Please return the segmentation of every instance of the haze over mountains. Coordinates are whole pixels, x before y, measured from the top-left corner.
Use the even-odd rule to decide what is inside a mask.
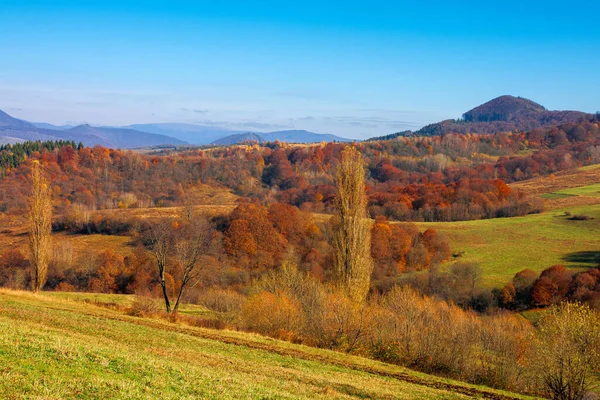
[[[178,123],[159,123],[157,124],[138,124],[126,126],[129,128],[174,137],[195,145],[218,144],[224,145],[225,142],[230,145],[250,140],[255,140],[261,142],[276,141],[276,140],[294,143],[308,143],[336,141],[341,142],[353,141],[349,139],[329,134],[322,134],[301,130],[289,130],[270,132],[253,132],[238,130],[232,130],[213,126]],[[256,136],[253,139],[246,139],[252,135]]]
[[[89,146],[98,145],[114,148],[133,148],[170,145],[230,145],[249,141],[266,142],[278,140],[291,143],[346,142],[353,140],[329,134],[320,134],[303,130],[289,130],[264,133],[232,130],[215,126],[199,125],[180,123],[164,123],[136,124],[123,127],[111,127],[84,125],[73,126],[69,125],[58,126],[41,122],[33,123],[18,119],[0,111],[0,144],[21,142],[28,140],[69,140],[80,141]],[[463,114],[463,119],[447,120],[428,125],[415,132],[407,131],[374,138],[369,140],[389,139],[399,136],[413,135],[428,136],[442,135],[449,132],[489,134],[498,132],[517,131],[528,131],[536,128],[556,125],[568,122],[578,122],[589,117],[589,114],[577,111],[549,111],[539,104],[527,99],[507,95],[498,97]]]
[[[89,125],[80,125],[75,127],[62,129],[55,127],[57,129],[49,129],[44,127],[40,127],[28,122],[14,118],[0,110],[0,143],[15,143],[24,141],[47,140],[73,140],[77,142],[82,142],[87,145],[101,145],[106,147],[119,148],[132,148],[152,145],[185,144],[185,142],[171,137],[129,129],[101,127],[93,127]],[[41,126],[48,126],[47,123]]]
[[[251,132],[239,133],[231,135],[216,140],[210,143],[216,145],[229,145],[246,142],[256,142],[260,143],[278,141],[292,143],[307,143],[330,142],[349,142],[354,140],[328,134],[319,134],[302,130],[288,130],[286,131],[280,131],[265,133],[259,133]]]
[[[230,145],[247,142],[251,142],[264,143],[265,139],[261,136],[257,134],[249,132],[250,133],[245,133],[235,134],[221,138],[216,140],[211,143],[212,145],[225,146]]]
[[[176,123],[138,124],[122,127],[93,126],[86,124],[76,126],[68,125],[59,126],[41,122],[32,123],[12,117],[4,112],[0,111],[0,144],[14,143],[32,140],[69,140],[80,141],[89,146],[98,145],[113,148],[135,148],[153,146],[176,145],[206,145],[210,144],[229,145],[251,140],[255,140],[260,142],[277,140],[298,143],[309,143],[327,141],[352,141],[335,135],[321,134],[299,130],[259,133],[231,130],[219,127]]]

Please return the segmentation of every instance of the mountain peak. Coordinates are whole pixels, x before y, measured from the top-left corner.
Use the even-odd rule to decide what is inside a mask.
[[[416,131],[405,131],[369,139],[373,140],[387,140],[402,136],[439,136],[449,133],[470,134],[492,134],[502,132],[527,131],[538,128],[561,125],[567,123],[575,123],[592,115],[577,111],[552,111],[535,102],[525,98],[508,95],[503,95],[478,106],[463,114],[463,118],[458,120],[450,119],[427,125]]]
[[[93,129],[93,127],[89,124],[79,124],[81,125],[77,125],[69,129],[71,131],[89,130]]]
[[[526,114],[538,114],[547,110],[541,105],[525,98],[508,95],[503,95],[487,102],[463,114],[463,119],[467,122],[481,122],[508,121],[518,116],[522,116]]]
[[[0,111],[0,127],[3,128],[15,129],[19,130],[35,128],[33,125],[27,122],[13,117],[1,110]]]
[[[238,144],[243,143],[254,142],[261,143],[266,142],[264,138],[257,134],[252,132],[246,132],[248,133],[243,133],[230,135],[219,139],[212,142],[211,144],[216,145],[225,145],[223,146]]]

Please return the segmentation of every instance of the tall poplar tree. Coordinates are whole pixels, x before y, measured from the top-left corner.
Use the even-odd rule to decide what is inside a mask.
[[[334,217],[332,246],[333,250],[334,272],[338,285],[351,299],[357,302],[363,302],[368,294],[370,283],[370,276],[373,269],[373,261],[370,253],[371,241],[371,223],[367,215],[367,199],[365,191],[364,177],[365,173],[363,160],[361,155],[355,147],[349,146],[343,150],[340,163],[336,172],[336,196],[335,201],[336,211]]]
[[[48,181],[42,176],[42,168],[38,160],[34,160],[31,167],[32,185],[32,189],[29,200],[28,207],[29,240],[30,256],[30,261],[33,272],[32,281],[32,290],[36,293],[43,289],[46,282],[48,266],[50,255],[50,242],[52,211],[52,204],[50,188]]]

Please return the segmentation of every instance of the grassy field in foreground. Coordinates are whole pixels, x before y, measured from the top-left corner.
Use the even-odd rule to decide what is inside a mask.
[[[119,399],[252,398],[349,398],[398,399],[520,398],[516,395],[435,377],[359,357],[282,342],[252,334],[228,331],[218,331],[174,324],[161,320],[130,317],[120,312],[69,299],[4,290],[0,291],[0,398],[12,399],[33,398],[53,399],[76,398],[82,399],[103,398]]]
[[[481,284],[486,287],[499,287],[510,281],[516,272],[528,268],[539,271],[555,264],[561,264],[574,269],[582,269],[596,266],[600,260],[600,205],[589,205],[519,217],[459,222],[431,223],[419,223],[420,229],[433,228],[445,235],[449,240],[451,249],[454,253],[464,251],[464,255],[457,260],[468,262],[476,262],[482,267],[483,273]],[[587,221],[575,221],[564,215],[564,211],[568,211],[573,215],[582,214],[594,218]]]

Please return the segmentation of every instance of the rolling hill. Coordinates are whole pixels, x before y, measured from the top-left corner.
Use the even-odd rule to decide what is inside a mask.
[[[528,131],[537,128],[559,125],[564,123],[575,122],[590,118],[592,114],[576,111],[551,111],[539,104],[524,98],[505,95],[491,100],[464,113],[462,119],[451,119],[428,125],[416,131],[405,131],[370,139],[371,140],[386,140],[401,136],[438,136],[453,132],[464,134],[468,133],[487,134],[514,131]]]
[[[69,299],[60,293],[39,295],[0,289],[0,351],[0,398],[110,398],[115,399],[154,398],[171,399],[194,398],[301,399],[305,398],[440,399],[486,398],[493,399],[517,399],[523,396],[419,373],[409,369],[342,353],[293,344],[249,333],[207,329],[156,319],[133,317],[126,314],[132,296],[112,296],[113,309],[98,306],[103,299],[81,293]]]
[[[220,139],[216,140],[211,143],[213,145],[217,145],[224,146],[237,144],[241,143],[254,142],[261,143],[266,142],[264,138],[258,134],[250,132],[246,133],[243,133],[230,135]]]

